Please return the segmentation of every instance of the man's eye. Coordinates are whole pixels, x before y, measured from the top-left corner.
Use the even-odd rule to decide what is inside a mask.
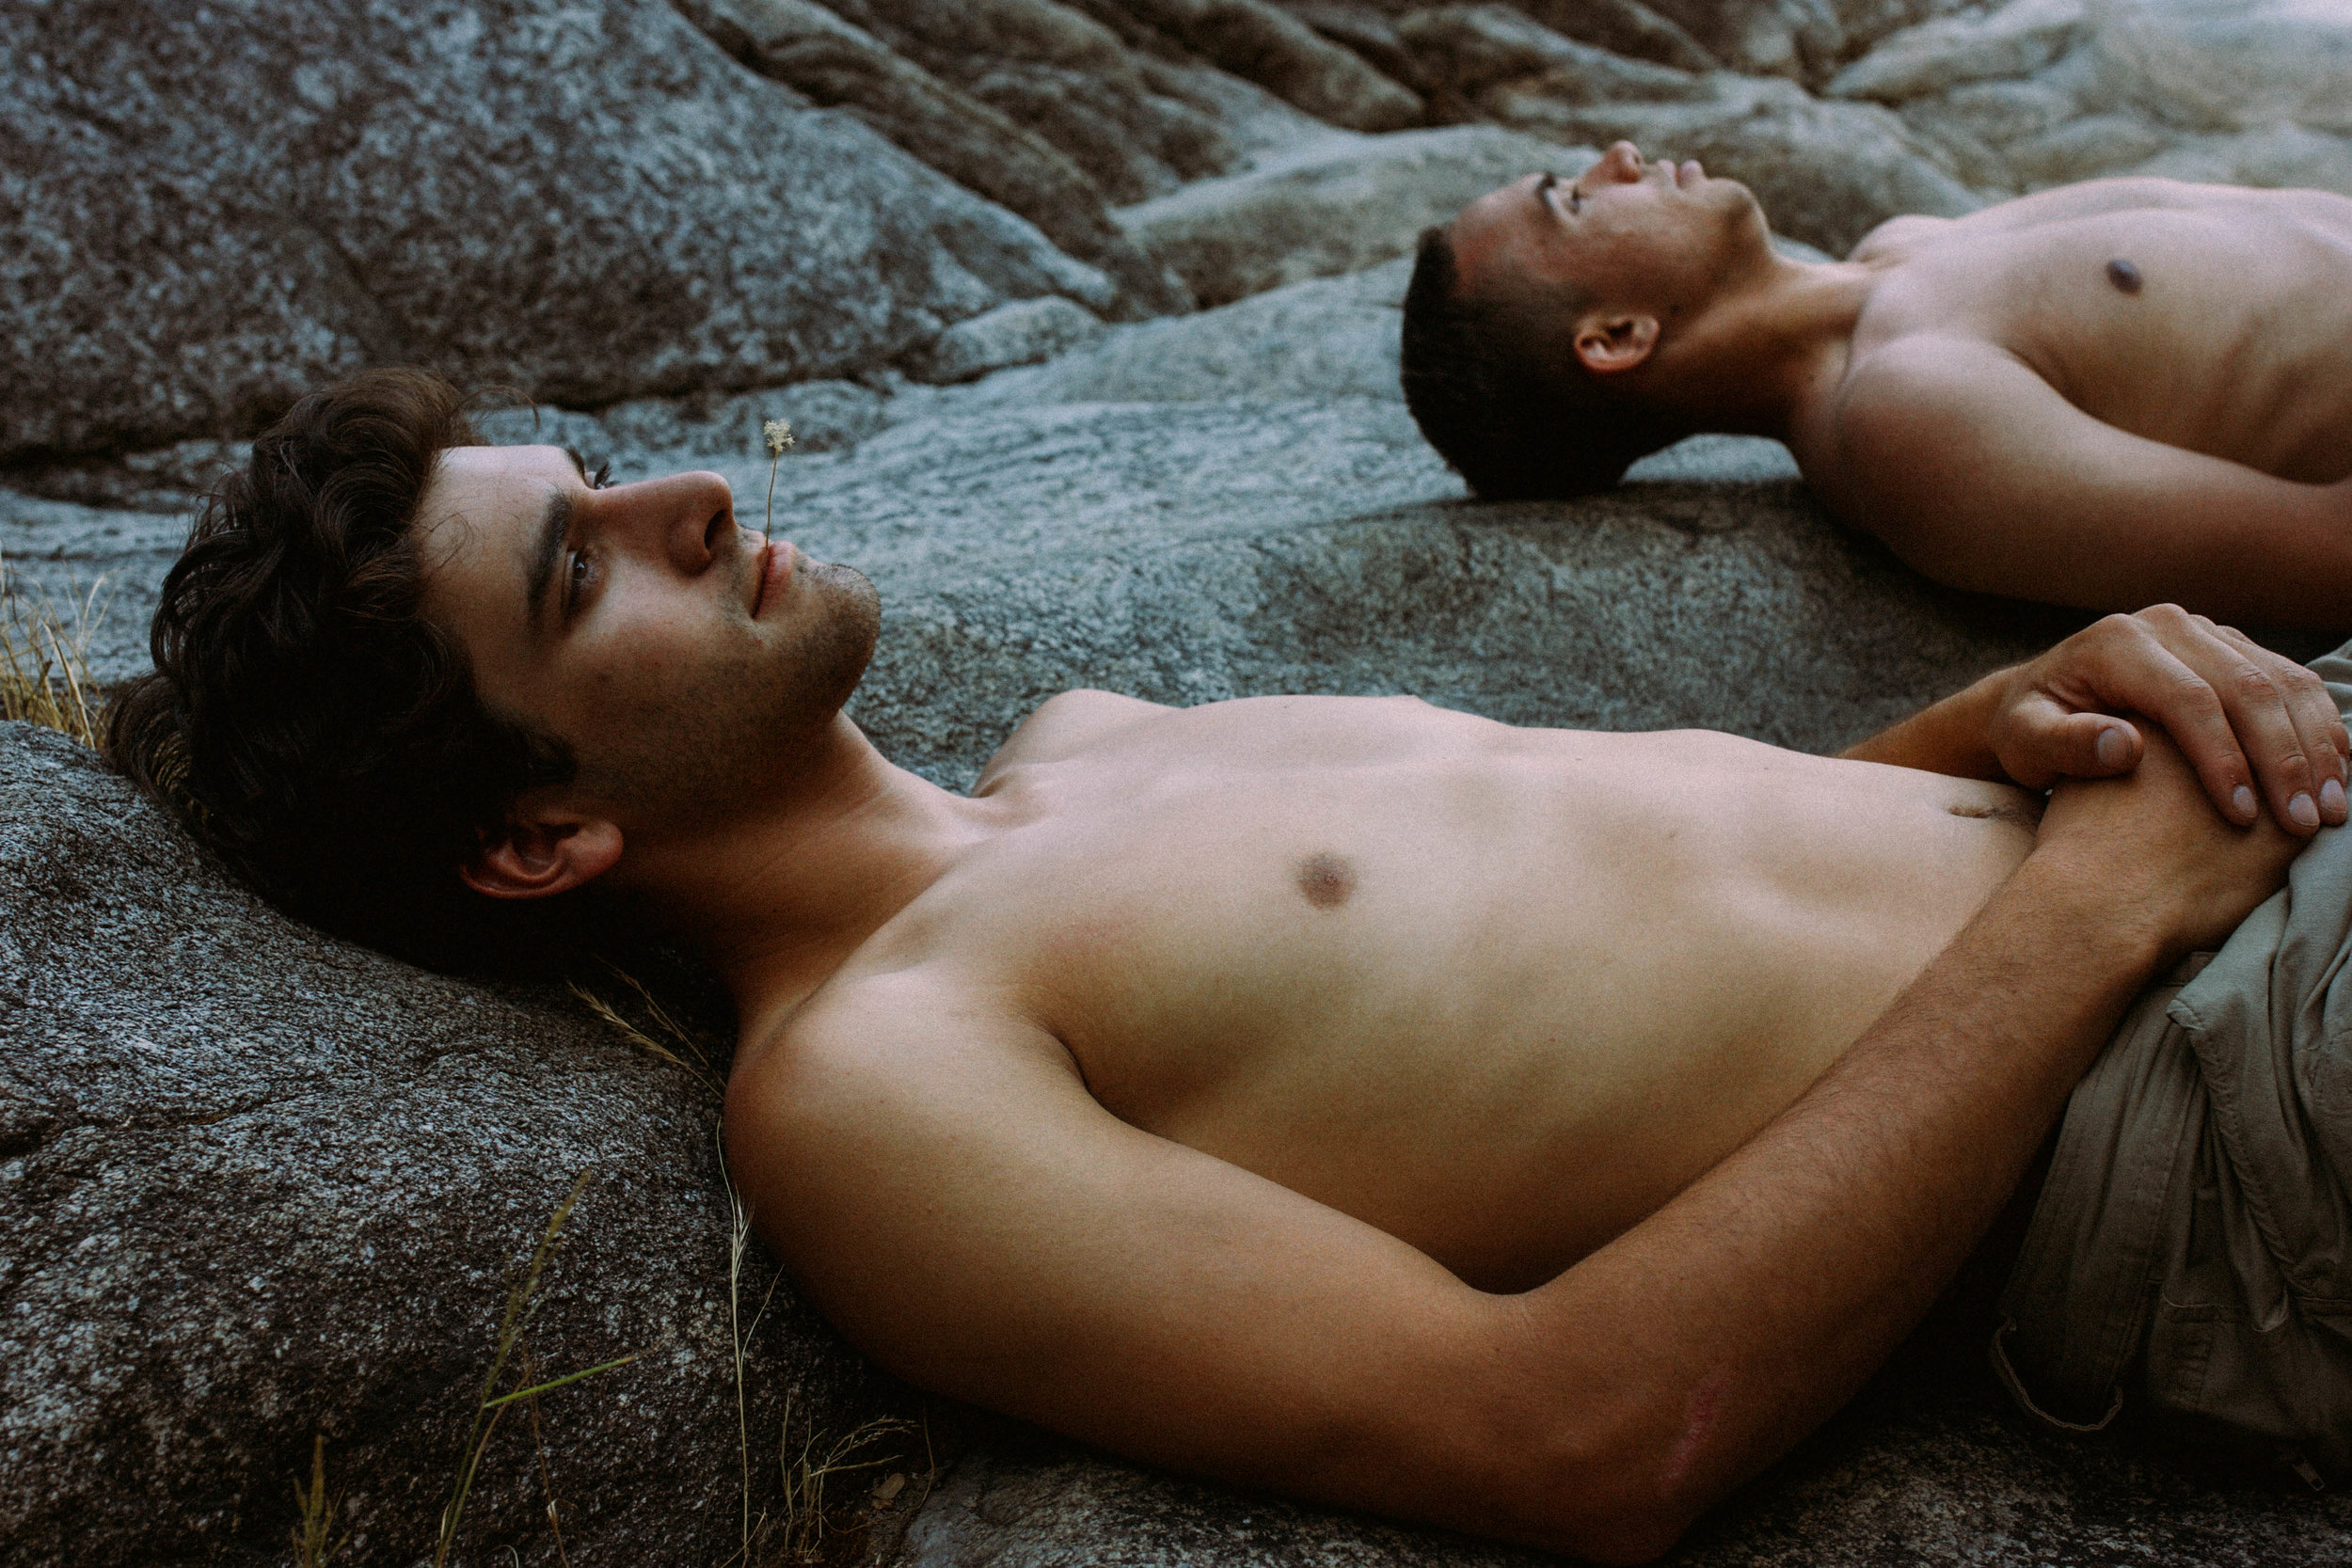
[[[609,458],[602,462],[589,478],[588,484],[592,490],[599,490],[608,487],[612,464]]]
[[[1581,213],[1581,193],[1575,185],[1571,184],[1568,188],[1568,199],[1567,206],[1570,214],[1575,214]]]
[[[589,582],[591,576],[591,563],[584,552],[575,551],[569,555],[566,580],[567,599],[577,599],[581,589]]]

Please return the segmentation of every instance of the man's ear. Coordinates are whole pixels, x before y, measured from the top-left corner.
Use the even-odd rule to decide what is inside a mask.
[[[461,879],[474,891],[494,897],[517,899],[551,896],[583,885],[610,869],[621,855],[624,838],[616,823],[599,817],[541,817],[526,820],[512,817],[497,835],[485,835],[475,855],[461,867]]]
[[[1652,356],[1661,332],[1658,319],[1645,314],[1596,313],[1586,315],[1578,324],[1573,351],[1586,370],[1598,374],[1618,373],[1634,369]]]

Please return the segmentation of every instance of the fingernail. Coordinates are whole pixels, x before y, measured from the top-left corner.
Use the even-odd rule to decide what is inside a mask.
[[[2122,731],[2117,727],[2109,726],[2102,729],[2095,745],[2096,761],[2102,768],[2120,770],[2126,765],[2128,758],[2128,744]]]
[[[2297,792],[2288,802],[2288,816],[2296,826],[2308,830],[2315,829],[2319,824],[2319,815],[2309,793]]]
[[[2250,788],[2240,784],[2232,795],[2232,810],[2233,815],[2241,818],[2249,818],[2256,814],[2256,800]]]
[[[2334,778],[2324,782],[2320,787],[2318,797],[2323,814],[2334,818],[2341,818],[2346,813],[2346,795],[2343,784]]]

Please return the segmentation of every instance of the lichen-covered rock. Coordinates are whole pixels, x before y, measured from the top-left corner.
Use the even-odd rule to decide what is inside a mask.
[[[2083,0],[2012,0],[1990,16],[1937,19],[1893,35],[1840,71],[1823,88],[1828,95],[1897,103],[1983,79],[2028,76],[2047,65],[2079,38],[2088,17]]]
[[[1640,0],[1518,0],[1518,8],[1541,24],[1569,38],[1618,55],[1688,71],[1720,70],[1724,64],[1684,27]]]
[[[2172,147],[2179,136],[2138,117],[2118,114],[2086,115],[2064,122],[2048,131],[2010,143],[2002,151],[2010,166],[2026,184],[2037,187],[2075,182],[2126,170]]]
[[[1549,73],[1556,79],[1555,92],[1576,103],[1706,100],[1713,95],[1710,82],[1689,71],[1621,55],[1560,34],[1509,7],[1490,2],[1484,4],[1433,8],[1411,14],[1398,25],[1398,38],[1411,52],[1422,77],[1472,99],[1489,86]]]
[[[2278,124],[2241,133],[2186,137],[2126,172],[2190,181],[2275,188],[2313,188],[2352,197],[2352,135],[2328,133],[2295,124]]]
[[[1834,0],[1645,0],[1654,9],[1684,28],[1698,44],[1731,70],[1820,82],[1835,70],[1847,46],[1848,32]]]
[[[1428,87],[1397,33],[1393,16],[1366,0],[1277,0],[1282,8],[1327,39],[1360,55],[1373,69],[1425,95]]]
[[[502,1393],[633,1354],[636,1361],[509,1410],[484,1449],[462,1526],[460,1560],[553,1560],[550,1503],[567,1539],[621,1562],[716,1562],[739,1546],[743,1483],[728,1267],[730,1220],[713,1142],[718,1095],[697,1073],[654,1060],[564,993],[473,986],[423,973],[295,926],[235,887],[92,754],[48,730],[0,723],[0,1557],[17,1568],[185,1561],[254,1565],[287,1560],[292,1482],[308,1480],[318,1436],[352,1563],[406,1564],[431,1554],[466,1449],[511,1287],[579,1172],[596,1173],[567,1224]],[[747,1348],[741,1388],[753,1438],[752,1507],[777,1512],[774,1454],[787,1395],[829,1431],[846,1431],[883,1407],[867,1371],[782,1287]],[[775,1276],[760,1254],[740,1281],[745,1325]],[[607,974],[597,984],[634,1012],[631,992]]]
[[[71,476],[89,481],[83,494],[109,504],[91,505],[0,490],[0,572],[21,606],[46,607],[64,626],[82,632],[89,669],[99,683],[116,682],[149,666],[148,633],[164,576],[186,541],[195,494],[230,456],[227,443],[205,442],[183,461],[160,463],[145,472],[119,466]],[[166,448],[166,459],[180,455]]]
[[[889,405],[893,420],[1071,403],[1183,403],[1243,399],[1301,401],[1363,398],[1400,401],[1401,302],[1409,277],[1411,259],[1403,257],[1360,273],[1289,285],[1213,310],[1112,328],[1089,346],[1031,368],[1012,370],[926,398],[910,389]]]
[[[2089,48],[2094,62],[2097,106],[2129,109],[2171,126],[2193,131],[2232,132],[2290,122],[2326,131],[2352,132],[2352,10],[2320,0],[2127,0],[2100,8]]]
[[[1000,369],[1037,363],[1091,341],[1104,334],[1103,322],[1068,300],[1051,298],[1014,303],[961,323],[901,359],[902,366],[918,381],[954,383],[973,379]]]
[[[1170,196],[1119,211],[1118,217],[1133,239],[1175,268],[1203,305],[1220,305],[1281,284],[1359,270],[1409,250],[1422,227],[1450,220],[1466,202],[1523,173],[1592,156],[1493,126],[1463,126],[1367,138],[1333,135],[1247,173],[1196,182]]]
[[[1105,192],[1062,152],[989,103],[967,95],[813,0],[677,0],[679,9],[736,59],[824,107],[842,107],[930,167],[1028,219],[1063,249],[1103,268],[1126,290],[1127,314],[1149,314],[1184,308],[1189,302],[1181,284],[1128,243],[1105,214]]]
[[[736,66],[660,0],[442,0],[419,6],[380,0],[217,0],[208,7],[54,0],[0,9],[0,462],[237,433],[326,377],[374,363],[414,361],[574,402],[820,376],[875,361],[1008,299],[1058,293],[1110,310],[1118,289],[1011,214],[954,185],[843,116],[823,114]]]
[[[1906,103],[1900,111],[1906,122],[1917,130],[1924,124],[1940,129],[1960,129],[1995,149],[2056,129],[2082,111],[2078,101],[2060,86],[2031,79],[1969,82],[1939,94],[1925,96]]]
[[[1414,92],[1380,74],[1348,50],[1327,41],[1298,19],[1262,0],[1127,0],[1136,12],[1208,60],[1263,87],[1308,113],[1334,125],[1364,132],[1391,131],[1417,123],[1422,107]]]

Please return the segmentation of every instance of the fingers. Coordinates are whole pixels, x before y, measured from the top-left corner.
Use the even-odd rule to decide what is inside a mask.
[[[2303,758],[2298,736],[2274,690],[2268,703],[2241,684],[2241,673],[2252,669],[2243,654],[2180,611],[2151,610],[2133,616],[2110,616],[2062,644],[2035,666],[2055,701],[2073,711],[2135,711],[2160,726],[2179,747],[2224,818],[2245,827],[2262,815],[2255,779],[2265,764],[2289,783],[2280,803],[2314,787],[2299,771]]]
[[[2284,704],[2316,784],[2315,801],[2320,819],[2332,826],[2347,820],[2346,783],[2352,781],[2352,742],[2335,701],[2318,676],[2307,668],[2262,647],[2233,628],[2218,626],[2215,631],[2249,660],[2265,670],[2283,694]]]
[[[2045,788],[2062,778],[2102,778],[2128,773],[2139,765],[2145,747],[2137,729],[2126,721],[2103,714],[2075,711],[2042,691],[2021,696],[2001,717],[2002,733],[1995,737],[1995,751],[2008,776],[2029,788]]]
[[[2341,821],[2343,752],[2328,732],[2342,733],[2324,689],[2306,669],[2252,642],[2233,628],[2219,627],[2201,617],[2185,617],[2197,633],[2179,645],[2185,661],[2219,699],[2256,779],[2256,787],[2274,821],[2297,835],[2309,835],[2328,820]],[[2340,808],[2331,819],[2323,810],[2323,792],[2327,803]],[[2313,700],[2329,709],[2323,719]]]
[[[2331,701],[2312,673],[2234,632],[2173,606],[2159,606],[2132,616],[2110,616],[2047,656],[2051,691],[2062,703],[2078,709],[2128,708],[2160,724],[2181,748],[2224,816],[2244,827],[2257,821],[2264,806],[2280,825],[2306,836],[2327,821],[2342,821],[2346,744]]]

